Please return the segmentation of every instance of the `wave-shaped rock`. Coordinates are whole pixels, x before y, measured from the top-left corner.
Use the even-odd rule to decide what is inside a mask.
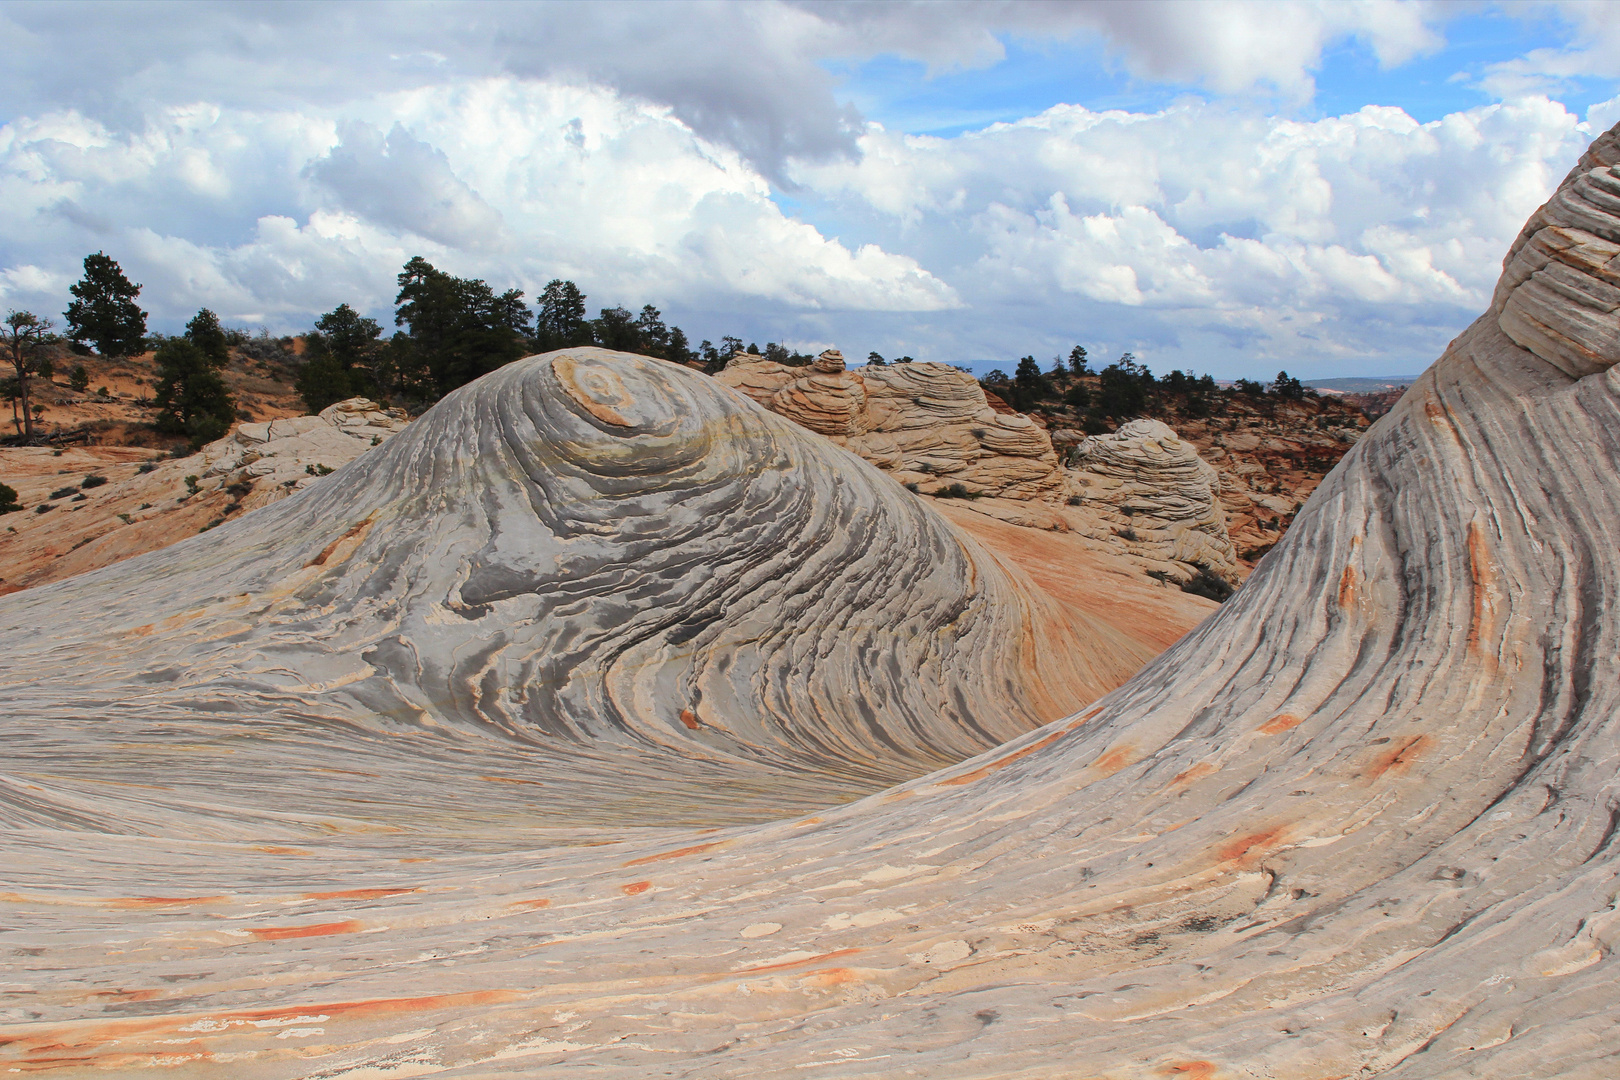
[[[1620,648],[1620,346],[1594,339],[1583,376],[1512,338],[1494,309],[1468,329],[1334,470],[1236,597],[1133,680],[1084,712],[854,804],[741,829],[572,833],[576,847],[514,850],[541,817],[469,780],[465,761],[515,780],[470,729],[425,752],[420,708],[382,709],[430,683],[492,706],[536,683],[521,649],[494,663],[475,624],[548,574],[566,592],[562,553],[526,536],[579,536],[582,550],[620,554],[574,565],[633,619],[710,609],[683,598],[687,577],[641,581],[640,565],[667,567],[701,523],[724,545],[767,522],[818,467],[818,495],[859,491],[870,470],[795,459],[792,439],[753,409],[728,414],[672,378],[667,397],[642,392],[645,365],[591,357],[562,398],[500,373],[455,399],[433,441],[401,435],[337,483],[288,499],[260,529],[239,526],[82,580],[5,598],[9,815],[8,1067],[83,1072],[163,1066],[175,1076],[543,1075],[568,1069],[604,1076],[1177,1076],[1602,1077],[1620,1052],[1615,971],[1620,683],[1607,675]],[[275,747],[293,815],[307,768],[368,813],[392,805],[411,832],[344,834],[285,844],[212,842],[198,826],[228,789],[176,795],[193,769],[213,775],[257,741]],[[274,642],[320,640],[335,658],[375,650],[412,609],[413,581],[441,608],[409,662],[378,655],[402,690],[376,689],[373,727],[334,723],[267,673],[339,690],[350,673],[277,665]],[[888,585],[911,564],[898,557],[870,579],[809,572],[797,587],[926,607],[928,591]],[[181,575],[165,622],[138,627],[134,597]],[[100,634],[61,628],[95,588],[105,597]],[[550,778],[552,809],[590,787],[586,768]],[[338,512],[365,493],[383,510],[364,533]],[[165,698],[212,665],[230,672],[193,697]],[[888,715],[880,678],[841,691]],[[580,640],[624,623],[617,614],[583,619]],[[791,515],[778,546],[825,523]],[[153,824],[106,832],[108,808]],[[559,437],[538,440],[527,416],[555,417]],[[788,626],[794,597],[775,592],[773,621]],[[724,450],[766,441],[781,457]],[[766,485],[737,504],[739,475]],[[515,531],[519,506],[544,529]],[[645,453],[612,432],[646,433]],[[602,714],[569,716],[582,732]]]
[[[410,742],[423,760],[447,753],[441,742],[545,751],[510,763],[531,787],[567,783],[573,793],[551,812],[560,820],[734,821],[845,799],[972,755],[1059,714],[1069,694],[1101,694],[1082,645],[1050,603],[906,492],[789,423],[764,415],[702,376],[659,362],[584,348],[515,364],[449,400],[339,474],[295,497],[111,572],[83,576],[11,601],[2,671],[19,707],[36,698],[89,724],[114,702],[140,701],[209,740],[218,715],[298,715],[320,727],[291,733],[292,760],[321,761],[337,723],[362,757],[376,744]],[[273,462],[254,453],[277,446],[275,424],[219,451],[223,473]],[[213,778],[255,817],[288,793],[234,776]],[[286,767],[289,747],[252,743],[233,758],[254,768]],[[85,689],[66,703],[36,674],[55,667]],[[303,812],[330,803],[317,788],[295,799]],[[645,789],[661,791],[658,811],[628,810],[646,800]],[[341,443],[350,437],[311,417]]]

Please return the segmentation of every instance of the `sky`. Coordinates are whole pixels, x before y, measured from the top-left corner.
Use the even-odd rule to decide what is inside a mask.
[[[450,272],[535,295],[554,277],[577,281],[592,308],[654,304],[695,342],[733,334],[747,341],[1009,369],[1026,353],[1046,363],[1081,343],[1097,362],[1131,351],[1150,366],[1237,378],[1409,375],[1421,371],[1486,305],[1508,243],[1595,136],[1620,120],[1620,4],[1242,1],[868,2],[624,2],[565,3],[0,3],[0,37],[11,45],[0,75],[0,306],[60,319],[86,254],[105,250],[140,284],[153,329],[174,332],[202,306],[239,327],[293,334],[344,302],[392,327],[396,273],[415,254]]]

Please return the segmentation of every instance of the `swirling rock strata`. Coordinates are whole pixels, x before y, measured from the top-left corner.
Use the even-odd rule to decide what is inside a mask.
[[[130,657],[87,685],[66,714],[84,719],[129,696],[162,702],[163,715],[274,711],[343,726],[360,746],[403,739],[431,759],[446,738],[508,756],[533,788],[566,782],[575,794],[550,811],[551,821],[641,820],[638,798],[659,789],[657,821],[742,821],[854,796],[982,751],[1061,712],[1069,695],[1095,695],[1124,676],[1093,660],[1049,601],[891,482],[788,422],[766,415],[699,375],[654,361],[586,349],[521,362],[455,396],[339,474],[288,500],[121,568],[113,585],[95,573],[12,599],[10,627],[49,620],[55,631],[5,647],[20,706],[41,656],[70,668]],[[268,790],[233,773],[212,779],[254,818],[301,784],[293,777]],[[250,457],[277,444],[277,423],[218,450],[222,477],[275,459]],[[311,728],[275,752],[313,764],[325,752]],[[303,819],[331,802],[320,780],[294,798]],[[262,745],[243,746],[236,760],[269,766]],[[351,437],[311,417],[342,443]]]
[[[1607,1077],[1620,1050],[1618,970],[1620,682],[1606,676],[1620,645],[1620,376],[1616,345],[1597,350],[1581,378],[1510,338],[1493,310],[1476,322],[1337,466],[1236,597],[1129,683],[1081,713],[855,804],[748,828],[592,835],[603,847],[517,848],[531,821],[447,754],[425,755],[416,712],[378,712],[371,739],[262,687],[255,635],[330,616],[324,643],[372,637],[412,580],[483,582],[457,604],[504,603],[478,557],[500,534],[508,582],[556,565],[552,552],[478,523],[519,479],[507,462],[529,442],[498,374],[461,400],[485,402],[478,429],[462,433],[490,486],[477,497],[398,493],[443,460],[402,436],[337,483],[280,503],[275,532],[309,557],[320,512],[371,489],[398,541],[367,560],[278,586],[308,605],[283,612],[234,607],[256,531],[176,545],[184,564],[149,557],[87,578],[108,598],[95,654],[63,648],[78,595],[67,584],[6,598],[9,859],[7,1067],[69,1074],[162,1066],[170,1076],[546,1075],[1051,1077]],[[367,813],[391,801],[413,833],[347,833],[291,844],[218,842],[199,829],[230,789],[178,793],[189,769],[218,770],[258,740],[287,778],[316,763]],[[138,634],[131,596],[160,567],[191,572],[171,620]],[[169,642],[205,620],[185,681],[228,663],[234,677],[166,712],[177,681]],[[473,611],[441,604],[448,638],[417,654],[423,667],[478,663]],[[599,510],[581,535],[632,538],[658,564],[650,534]],[[483,664],[478,693],[522,693],[517,667]],[[647,462],[649,477],[680,476],[690,465],[655,437]],[[698,472],[692,516],[735,530]],[[500,779],[507,762],[466,738],[455,745]],[[546,441],[542,476],[580,467]],[[344,674],[304,669],[295,674],[342,691]],[[614,409],[650,429],[673,417]],[[554,774],[550,808],[578,791]],[[532,514],[557,512],[537,480]],[[197,740],[205,716],[231,735]],[[628,576],[619,603],[635,606],[638,581]],[[433,790],[438,826],[415,804]]]
[[[1203,569],[1236,585],[1241,574],[1218,499],[1221,484],[1217,472],[1168,426],[1156,420],[1142,419],[1127,422],[1114,432],[1087,438],[1073,450],[1066,464],[1076,472],[1081,514],[1073,518],[1089,536],[1125,544],[1132,553],[1160,562],[1175,563],[1188,577]]]
[[[746,354],[736,356],[716,378],[775,412],[830,438],[925,494],[934,494],[957,485],[969,494],[1025,501],[1058,501],[1066,493],[1065,478],[1047,432],[1024,415],[998,413],[987,403],[985,393],[971,376],[946,365],[927,363],[869,366],[852,373],[843,369],[843,357],[829,350],[807,371]]]

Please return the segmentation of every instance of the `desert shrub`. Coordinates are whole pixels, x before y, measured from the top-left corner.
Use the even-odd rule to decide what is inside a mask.
[[[79,486],[83,489],[90,489],[102,486],[108,483],[108,479],[104,476],[96,474],[86,475]]]
[[[15,489],[6,484],[0,483],[0,514],[4,514],[19,511],[23,508],[18,499],[18,494]]]
[[[1189,580],[1181,584],[1182,591],[1220,602],[1227,600],[1235,591],[1231,584],[1211,572],[1208,568],[1200,567],[1197,574]]]
[[[934,493],[936,498],[975,499],[982,497],[979,493],[972,492],[960,483],[953,483]]]
[[[89,388],[89,374],[83,364],[79,364],[70,370],[69,379],[69,387],[76,392],[83,393]]]
[[[67,498],[78,493],[77,489],[73,487],[63,487],[52,492],[49,498],[53,500]]]

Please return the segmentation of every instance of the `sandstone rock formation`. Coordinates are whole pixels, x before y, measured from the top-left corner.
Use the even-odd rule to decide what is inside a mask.
[[[735,357],[717,377],[767,408],[832,439],[926,495],[959,489],[970,495],[1026,501],[1059,501],[1065,493],[1065,478],[1047,433],[1025,415],[996,413],[973,377],[946,365],[926,363],[866,367],[857,372],[846,371],[842,354],[828,349],[808,369],[790,367],[745,353]]]
[[[1620,342],[1524,327],[1576,327],[1589,315],[1511,306],[1513,290],[1464,333],[1335,469],[1237,596],[1129,683],[1077,714],[850,805],[832,805],[886,769],[997,736],[983,725],[1025,715],[1031,664],[1015,581],[855,458],[806,451],[806,434],[673,366],[584,352],[531,360],[486,377],[324,485],[160,553],[0,600],[0,678],[8,752],[0,799],[7,840],[5,1067],[70,1075],[157,1069],[176,1077],[538,1076],[573,1071],[606,1077],[1607,1077],[1617,1057],[1620,681],[1606,676],[1620,645]],[[1613,178],[1602,149],[1564,184],[1606,184]],[[778,821],[727,827],[727,814],[751,801]],[[1620,243],[1620,204],[1582,231]]]
[[[44,447],[5,450],[7,473],[29,512],[5,516],[5,543],[0,544],[0,592],[10,592],[63,579],[159,548],[218,524],[234,513],[267,505],[314,483],[401,430],[408,420],[400,410],[382,410],[365,398],[355,398],[332,405],[318,415],[244,424],[192,456],[174,459],[127,447],[67,448],[60,457]],[[104,477],[105,484],[53,499],[50,493],[75,488],[90,475]]]
[[[1142,419],[1127,422],[1113,433],[1088,437],[1071,452],[1067,464],[1077,472],[1078,501],[1084,514],[1080,528],[1097,538],[1117,541],[1132,554],[1168,564],[1165,571],[1185,581],[1202,569],[1235,585],[1241,574],[1218,499],[1220,484],[1218,473],[1168,426],[1156,420]]]

